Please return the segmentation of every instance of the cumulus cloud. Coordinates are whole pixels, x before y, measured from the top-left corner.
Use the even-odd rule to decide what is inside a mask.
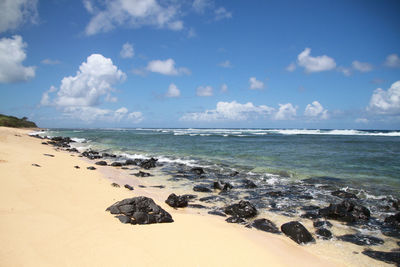
[[[308,104],[305,109],[304,114],[305,116],[310,118],[313,119],[327,119],[328,117],[328,111],[325,109],[323,107],[318,101],[313,101],[312,104]]]
[[[222,93],[226,93],[228,90],[228,88],[227,83],[226,85],[225,83],[221,85],[221,91]]]
[[[201,14],[205,12],[206,9],[212,7],[213,5],[213,3],[209,0],[194,0],[192,6],[192,7],[195,11],[196,12]]]
[[[225,60],[227,61],[224,61],[218,64],[218,66],[225,68],[231,68],[233,67],[230,61],[229,60]]]
[[[400,115],[400,80],[392,84],[390,88],[386,91],[380,88],[376,89],[371,97],[369,105],[367,108],[368,111],[378,114],[391,115]]]
[[[387,56],[385,61],[384,64],[385,66],[389,67],[396,68],[400,67],[400,59],[398,55],[396,54],[391,54]]]
[[[180,95],[180,91],[177,86],[173,83],[172,82],[169,86],[168,90],[166,94],[166,97],[173,98],[179,97]]]
[[[15,30],[24,23],[28,22],[32,23],[36,23],[38,15],[37,10],[37,0],[2,0],[0,3],[0,33],[5,32],[9,30]]]
[[[205,112],[191,113],[187,113],[182,116],[180,120],[187,121],[220,121],[224,120],[233,121],[240,121],[245,120],[259,116],[266,116],[272,113],[274,109],[264,105],[256,106],[250,102],[243,104],[233,101],[231,102],[218,102],[215,110],[206,110]]]
[[[215,17],[215,20],[219,20],[232,18],[232,13],[228,11],[223,7],[218,7],[220,8],[215,9],[214,13]]]
[[[256,77],[250,77],[249,79],[250,89],[253,90],[260,90],[264,88],[264,84],[263,82],[256,79]]]
[[[15,35],[11,38],[4,38],[0,39],[0,83],[11,83],[25,81],[29,80],[35,76],[35,67],[33,66],[26,67],[21,64],[26,58],[25,47],[26,49],[27,44],[23,42],[22,37],[18,35]]]
[[[134,55],[134,50],[133,45],[128,42],[126,43],[122,46],[122,48],[120,52],[120,56],[123,58],[132,58]]]
[[[86,28],[86,35],[93,35],[102,32],[107,32],[119,26],[126,26],[136,28],[144,26],[152,26],[157,28],[168,29],[176,31],[184,28],[183,23],[179,18],[180,11],[178,3],[169,1],[145,0],[126,0],[104,1],[98,1],[97,6],[95,1],[84,0],[84,5],[87,11],[93,16]]]
[[[370,64],[365,62],[360,62],[356,60],[352,62],[352,67],[356,70],[360,71],[361,72],[368,72],[372,70],[373,68],[374,67]]]
[[[331,70],[336,68],[336,64],[334,59],[325,55],[314,57],[311,56],[311,49],[309,48],[305,48],[305,50],[301,52],[298,56],[298,65],[304,67],[306,72],[308,73],[326,71]]]
[[[296,68],[296,64],[292,62],[293,63],[291,63],[286,67],[286,71],[291,72],[293,72]]]
[[[80,106],[82,107],[77,106],[73,107],[66,107],[63,111],[63,115],[69,118],[75,119],[79,119],[85,122],[90,123],[95,121],[99,121],[112,123],[119,122],[125,120],[131,123],[140,123],[144,119],[141,112],[133,112],[129,113],[127,108],[123,107],[116,110],[104,109],[96,107],[84,106]]]
[[[213,94],[213,88],[210,86],[199,86],[198,88],[197,86],[196,92],[197,96],[203,96],[201,97],[212,96]]]
[[[169,59],[162,61],[164,60],[154,60],[149,62],[146,68],[146,70],[153,72],[159,73],[165,75],[179,75],[184,74],[188,75],[190,74],[190,70],[184,67],[178,68],[175,67],[175,62],[173,59],[169,58]]]
[[[295,118],[296,117],[297,107],[295,107],[290,103],[286,103],[288,104],[279,104],[279,108],[277,112],[274,115],[274,119],[277,120],[291,120]]]

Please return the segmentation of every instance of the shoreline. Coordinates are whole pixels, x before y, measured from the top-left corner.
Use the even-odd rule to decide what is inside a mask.
[[[129,177],[120,168],[98,167],[88,160],[79,158],[71,153],[56,150],[52,147],[42,145],[40,140],[27,136],[28,130],[13,129],[0,127],[0,171],[2,175],[1,213],[3,218],[0,229],[3,243],[10,244],[0,250],[0,265],[75,265],[81,266],[92,265],[107,266],[111,265],[170,266],[237,266],[242,265],[261,266],[266,264],[272,266],[353,266],[335,258],[316,254],[311,245],[299,246],[284,235],[276,235],[246,228],[236,224],[228,224],[216,216],[207,215],[195,209],[173,209],[163,202],[172,189],[140,188],[139,184],[144,182],[148,186],[154,184],[141,178]],[[171,214],[175,222],[163,224],[141,225],[123,225],[104,209],[117,201],[137,195],[144,195],[155,199],[156,203]],[[120,188],[111,187],[110,177],[118,181],[129,178],[136,190],[130,191],[122,187]],[[369,263],[385,266],[385,263],[369,259]],[[90,166],[96,166],[97,170],[86,170]],[[73,169],[74,165],[79,165],[81,169]],[[41,167],[31,166],[38,163]],[[54,155],[53,158],[44,154]]]

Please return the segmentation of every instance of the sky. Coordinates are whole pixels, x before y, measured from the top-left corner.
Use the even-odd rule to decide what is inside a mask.
[[[400,129],[400,0],[275,0],[233,0],[229,1],[203,0],[0,0],[0,113],[20,117],[26,116],[44,128],[150,127],[277,128],[349,129]]]

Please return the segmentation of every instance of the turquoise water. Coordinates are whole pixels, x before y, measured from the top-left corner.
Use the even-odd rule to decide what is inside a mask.
[[[53,136],[59,135],[72,137],[83,143],[74,144],[83,149],[89,147],[99,150],[121,154],[127,157],[156,157],[165,163],[183,163],[190,166],[195,165],[210,167],[222,170],[232,170],[267,177],[297,180],[314,177],[332,177],[342,179],[350,186],[367,188],[376,195],[385,194],[400,195],[400,131],[372,131],[340,130],[234,129],[55,129],[47,133]]]

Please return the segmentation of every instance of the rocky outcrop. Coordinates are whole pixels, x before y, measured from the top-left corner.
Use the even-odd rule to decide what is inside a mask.
[[[234,217],[245,218],[249,218],[253,217],[257,215],[257,209],[248,201],[246,201],[242,200],[238,203],[225,207],[224,211],[225,213]]]
[[[376,245],[380,245],[384,243],[385,242],[381,239],[373,236],[357,234],[346,234],[348,235],[337,236],[337,239],[346,242],[348,242],[361,246],[369,245],[368,246]]]
[[[142,196],[138,197],[130,198],[117,202],[106,209],[108,211],[112,214],[126,216],[122,219],[126,222],[124,223],[139,224],[167,223],[173,222],[172,216],[155,203],[151,198]]]
[[[229,183],[222,181],[215,181],[213,184],[214,189],[217,189],[222,191],[220,192],[224,192],[228,191],[234,187]]]
[[[389,216],[384,219],[385,223],[398,228],[400,229],[400,212],[399,212],[394,215]]]
[[[331,231],[325,228],[321,227],[322,228],[318,228],[316,231],[317,236],[325,240],[328,240],[332,238],[332,235]]]
[[[171,194],[170,194],[165,202],[170,206],[176,208],[180,207],[178,208],[187,207],[188,205],[188,199],[184,196],[178,196],[173,193]]]
[[[391,264],[396,264],[396,266],[400,266],[400,252],[391,252],[377,251],[369,250],[365,250],[361,253],[368,256],[374,259],[385,262]]]
[[[199,167],[195,167],[193,168],[189,171],[197,175],[201,175],[205,173],[203,169],[204,168]]]
[[[140,167],[144,168],[145,169],[155,168],[156,167],[156,163],[158,160],[159,159],[150,158],[152,159],[144,160],[140,163]]]
[[[293,221],[286,223],[281,226],[281,231],[286,235],[292,239],[294,241],[299,244],[304,244],[315,241],[314,239],[308,230],[300,223],[296,221]]]
[[[99,152],[92,150],[87,150],[85,151],[81,154],[84,157],[86,157],[92,160],[97,159],[103,158],[102,157],[99,153]]]
[[[370,213],[369,209],[352,201],[348,200],[344,200],[341,204],[331,204],[327,207],[319,210],[319,215],[325,218],[337,220],[350,223],[361,221],[367,221],[370,217]]]

